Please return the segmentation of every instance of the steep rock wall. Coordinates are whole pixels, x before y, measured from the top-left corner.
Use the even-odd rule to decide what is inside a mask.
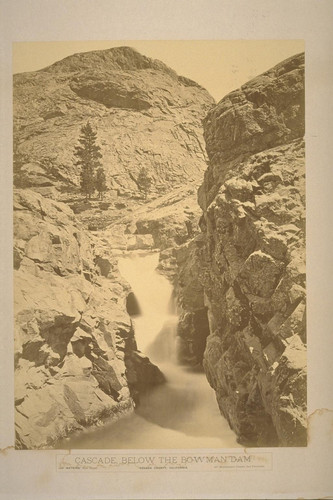
[[[126,300],[130,292],[128,285],[122,281],[117,269],[116,261],[108,250],[107,241],[102,241],[85,233],[77,222],[71,210],[64,204],[48,200],[31,190],[16,190],[14,194],[14,253],[15,369],[15,410],[16,444],[17,448],[47,448],[69,433],[95,423],[108,417],[113,418],[132,411],[140,389],[146,384],[162,383],[164,378],[158,369],[147,358],[137,351],[132,324],[126,310]]]
[[[210,330],[204,356],[204,367],[211,386],[215,389],[220,409],[244,444],[267,446],[272,445],[301,446],[306,444],[306,351],[305,320],[305,208],[304,127],[304,56],[300,54],[287,60],[228,95],[209,113],[204,122],[205,135],[209,164],[198,196],[203,213],[200,223],[205,241],[197,251],[199,281],[203,287],[209,320]]]
[[[207,312],[207,308],[204,298],[204,288],[200,278],[202,268],[201,255],[205,245],[205,239],[203,234],[198,234],[197,236],[174,251],[174,256],[176,270],[174,278],[174,286],[179,319],[177,331],[178,341],[178,357],[179,361],[193,366],[202,365],[207,336],[209,335],[209,326]]]
[[[168,192],[170,188],[188,181],[200,179],[206,165],[206,155],[203,138],[201,121],[214,104],[214,100],[205,89],[190,80],[180,76],[161,62],[147,58],[128,46],[73,55],[40,71],[14,75],[14,142],[15,150],[14,163],[18,172],[14,179],[44,194],[51,192],[51,197],[60,197],[60,191],[78,186],[78,170],[73,161],[73,152],[79,136],[81,127],[89,120],[97,132],[109,186],[122,194],[135,194],[138,190],[137,179],[141,168],[145,166],[152,180],[152,190],[156,192]]]

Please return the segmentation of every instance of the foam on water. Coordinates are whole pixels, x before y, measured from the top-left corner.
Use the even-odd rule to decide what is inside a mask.
[[[204,373],[177,364],[175,352],[176,339],[177,317],[169,313],[173,287],[167,279],[156,271],[159,258],[159,253],[142,254],[134,252],[119,259],[119,268],[122,275],[130,284],[140,306],[141,315],[133,318],[138,349],[150,356],[151,361],[156,363],[164,374],[167,380],[165,384],[155,387],[141,396],[139,405],[134,414],[123,417],[115,422],[108,422],[100,428],[87,430],[61,443],[62,448],[100,449],[195,448],[228,448],[239,447],[235,435],[230,429],[226,421],[220,414],[214,392],[209,385]]]

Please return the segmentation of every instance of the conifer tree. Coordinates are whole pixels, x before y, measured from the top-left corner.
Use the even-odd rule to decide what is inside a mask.
[[[19,152],[18,147],[16,142],[14,142],[13,157],[13,182],[15,187],[27,187],[25,181],[25,177],[23,171],[22,173],[22,168],[25,163],[28,163],[28,157],[25,155]]]
[[[139,175],[137,179],[137,183],[139,188],[144,194],[145,200],[146,198],[151,186],[152,180],[149,176],[147,171],[145,167],[142,167],[139,173]]]
[[[96,174],[96,183],[95,185],[97,190],[99,194],[99,198],[102,199],[103,199],[103,194],[106,190],[107,192],[106,178],[105,173],[103,167],[99,167]]]
[[[101,166],[100,158],[103,156],[100,151],[100,147],[96,144],[97,134],[92,128],[89,121],[80,130],[81,134],[78,140],[80,144],[76,146],[74,154],[77,159],[75,163],[77,166],[81,167],[80,178],[80,183],[81,191],[86,197],[90,199],[95,190],[95,170]]]

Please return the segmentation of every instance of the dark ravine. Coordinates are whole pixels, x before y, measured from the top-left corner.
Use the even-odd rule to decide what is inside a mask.
[[[25,185],[15,191],[14,218],[16,409],[17,448],[47,448],[74,431],[130,413],[147,386],[165,382],[160,370],[143,354],[138,352],[130,314],[138,307],[128,285],[119,274],[116,257],[125,250],[161,250],[159,269],[173,282],[178,311],[178,357],[183,364],[203,365],[209,382],[216,392],[219,408],[244,446],[305,446],[306,436],[305,235],[304,162],[304,56],[292,57],[223,98],[217,105],[204,89],[162,64],[127,48],[73,55],[39,72],[15,76],[14,140],[20,172]],[[89,118],[98,129],[113,189],[104,202],[83,203],[76,193],[77,173],[71,163],[72,148],[81,125]],[[147,201],[141,200],[135,180],[140,165],[146,164],[153,178],[153,190]],[[208,166],[196,200],[198,186],[208,160]],[[59,154],[52,157],[55,143]]]

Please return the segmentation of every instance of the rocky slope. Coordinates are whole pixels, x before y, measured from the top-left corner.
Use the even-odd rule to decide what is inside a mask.
[[[304,55],[298,55],[287,60],[228,95],[209,112],[204,122],[205,137],[209,162],[199,194],[199,200],[203,213],[200,223],[202,234],[184,248],[179,257],[180,273],[179,293],[183,306],[183,318],[189,315],[189,324],[183,328],[182,337],[190,344],[198,338],[191,320],[195,311],[204,311],[203,304],[208,308],[209,334],[204,354],[204,366],[209,382],[215,390],[221,411],[244,444],[263,445],[301,446],[306,444],[306,347],[305,324],[305,203],[304,132]],[[207,326],[205,322],[200,336],[207,336]]]
[[[130,48],[122,48],[74,55],[38,72],[18,75],[14,79],[14,165],[19,183],[32,188],[15,191],[14,240],[16,340],[16,410],[17,448],[45,448],[72,431],[132,411],[139,392],[147,385],[164,382],[162,374],[137,349],[129,313],[135,313],[136,304],[130,290],[118,274],[116,254],[125,250],[161,249],[160,268],[174,283],[179,315],[178,334],[180,361],[204,366],[209,383],[215,389],[219,407],[244,445],[300,446],[306,444],[305,232],[304,165],[304,59],[301,54],[284,62],[225,97],[216,106],[206,91],[161,63],[142,56]],[[73,165],[72,154],[81,126],[89,119],[97,129],[112,192],[102,201],[84,202],[75,195],[78,173]],[[141,166],[147,167],[153,179],[153,189],[148,201],[138,197],[136,179]],[[201,121],[204,116],[204,134],[209,162],[198,195],[200,208],[195,200],[198,181],[207,165]],[[65,199],[68,205],[42,197]]]
[[[64,204],[49,200],[30,190],[16,190],[14,196],[15,365],[15,401],[16,447],[21,448],[48,448],[70,432],[98,422],[106,418],[113,418],[132,411],[140,389],[164,380],[159,370],[143,355],[137,351],[131,320],[125,308],[131,292],[119,275],[115,259],[110,252],[107,242],[87,234],[76,220],[71,210]]]
[[[121,194],[133,194],[138,192],[137,179],[141,167],[145,166],[153,181],[152,190],[158,193],[168,192],[170,188],[188,181],[200,179],[206,166],[206,155],[202,133],[202,120],[214,103],[213,98],[195,82],[180,76],[161,62],[147,58],[129,47],[120,47],[107,50],[76,54],[40,71],[14,75],[14,165],[17,172],[15,179],[20,183],[53,198],[61,199],[61,191],[72,190],[78,183],[78,172],[73,163],[73,153],[82,125],[89,120],[97,132],[109,186]]]
[[[128,201],[123,204],[128,209],[122,212],[118,211],[118,215],[104,232],[105,237],[109,238],[112,248],[132,250],[153,248],[162,250],[172,250],[192,238],[199,230],[198,223],[200,212],[196,199],[197,187],[196,183],[188,183],[187,185],[174,189],[169,193],[140,205]]]
[[[197,230],[198,208],[195,204],[196,187],[206,159],[201,121],[214,102],[207,92],[194,82],[179,76],[161,62],[152,60],[127,47],[73,55],[41,71],[14,76],[14,182],[22,189],[15,190],[14,211],[15,325],[15,395],[17,448],[50,448],[56,441],[74,430],[132,411],[141,391],[150,385],[164,382],[164,377],[145,355],[137,351],[130,315],[133,303],[131,291],[118,273],[115,253],[123,250],[165,248],[184,242]],[[97,130],[110,189],[104,201],[84,202],[76,192],[78,172],[73,163],[73,151],[82,126],[88,119]],[[148,169],[153,185],[148,204],[138,195],[137,176],[142,165]],[[165,195],[154,200],[157,194],[165,191]],[[53,200],[65,199],[66,205]]]

